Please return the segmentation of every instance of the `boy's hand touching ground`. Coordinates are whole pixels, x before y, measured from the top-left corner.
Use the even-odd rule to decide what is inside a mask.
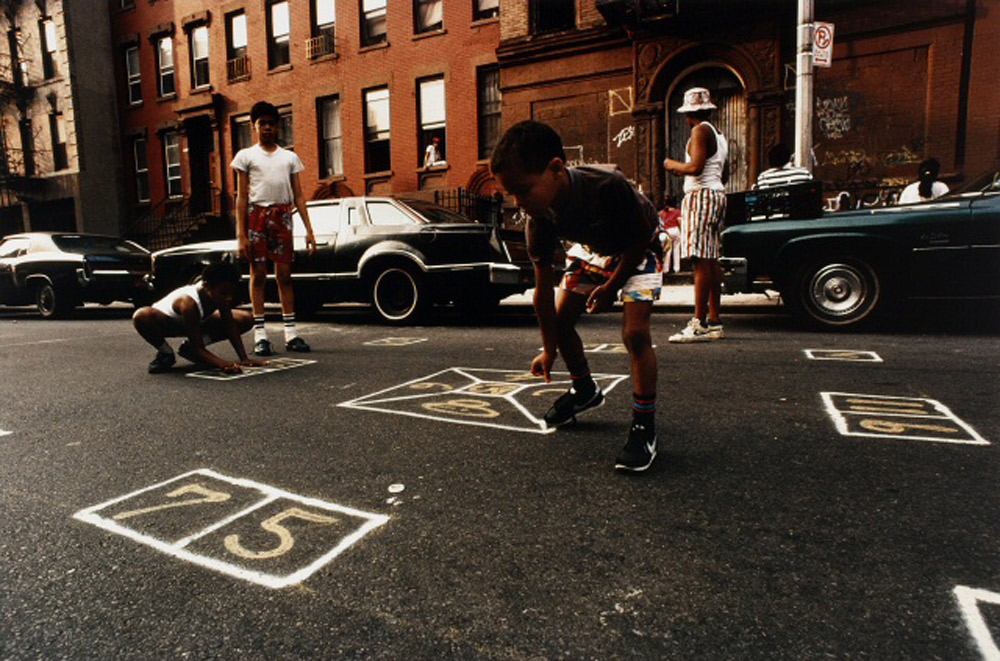
[[[531,373],[536,376],[544,376],[546,383],[551,382],[550,372],[555,360],[555,355],[543,350],[540,354],[533,359],[531,366]]]

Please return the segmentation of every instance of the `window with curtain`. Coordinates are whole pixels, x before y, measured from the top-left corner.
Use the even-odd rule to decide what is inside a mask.
[[[339,95],[318,99],[318,115],[320,146],[320,177],[326,178],[343,175],[343,150]]]
[[[497,17],[499,16],[499,0],[473,0],[473,20],[482,20]]]
[[[369,46],[387,42],[387,15],[386,0],[362,0],[361,5],[362,13],[361,42],[362,46]]]
[[[414,0],[414,15],[415,25],[414,29],[416,34],[442,29],[443,27],[443,0]]]
[[[390,117],[389,92],[388,88],[377,88],[364,91],[365,143],[365,172],[379,172],[391,170],[390,145]]]
[[[444,76],[435,77],[419,80],[417,85],[418,99],[419,147],[419,165],[428,166],[445,160],[446,144],[446,113]]]
[[[199,25],[191,30],[190,37],[191,66],[192,86],[198,88],[209,85],[209,34],[207,25]]]
[[[335,0],[313,0],[314,30],[314,36],[318,36],[322,34],[326,34],[332,39],[334,35],[334,31],[336,19]]]

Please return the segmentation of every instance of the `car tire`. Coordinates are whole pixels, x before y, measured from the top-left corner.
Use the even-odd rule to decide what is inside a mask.
[[[35,292],[35,301],[39,314],[46,319],[56,319],[68,317],[76,306],[76,302],[64,290],[57,290],[49,281],[38,286]]]
[[[371,278],[371,299],[377,313],[385,322],[394,325],[412,325],[422,320],[427,308],[427,294],[422,273],[416,267],[400,264],[392,264],[380,267]]]
[[[876,266],[876,260],[866,257],[833,255],[801,263],[783,295],[790,308],[799,321],[812,328],[842,329],[855,328],[869,325],[884,314],[888,280],[887,271]]]

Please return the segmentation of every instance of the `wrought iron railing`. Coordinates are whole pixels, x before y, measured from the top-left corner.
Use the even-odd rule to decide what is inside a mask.
[[[132,239],[151,250],[158,250],[182,243],[207,222],[221,217],[222,209],[221,191],[214,187],[209,190],[208,204],[191,196],[165,198],[152,207],[128,227],[124,234],[126,238]]]
[[[227,60],[227,76],[228,82],[234,82],[250,79],[250,59],[247,55]]]
[[[331,29],[326,29],[316,36],[305,40],[307,59],[315,59],[322,56],[331,55],[336,52],[336,47],[335,32]]]
[[[456,189],[434,190],[434,203],[466,216],[474,221],[492,225],[498,223],[502,216],[502,195],[487,196],[472,193],[462,187]]]

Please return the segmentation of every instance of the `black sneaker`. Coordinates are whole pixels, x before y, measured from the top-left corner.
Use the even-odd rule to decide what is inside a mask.
[[[254,344],[254,354],[258,356],[271,356],[275,354],[273,347],[269,340],[265,339],[261,339]]]
[[[285,343],[285,349],[288,351],[305,353],[311,351],[310,347],[302,338],[297,336]]]
[[[600,388],[596,388],[593,393],[585,395],[577,392],[572,386],[567,392],[560,396],[546,413],[544,417],[546,424],[550,427],[562,425],[571,420],[575,420],[575,416],[583,411],[603,405],[604,401],[604,394]]]
[[[192,363],[199,363],[201,362],[191,345],[189,341],[185,340],[177,347],[177,354]]]
[[[619,470],[638,472],[645,471],[652,465],[657,453],[657,437],[654,429],[634,422],[631,428],[628,440],[616,459],[615,468]]]
[[[158,351],[154,359],[148,364],[148,372],[151,374],[161,373],[169,370],[176,363],[176,358],[173,352],[168,353],[160,352]]]

